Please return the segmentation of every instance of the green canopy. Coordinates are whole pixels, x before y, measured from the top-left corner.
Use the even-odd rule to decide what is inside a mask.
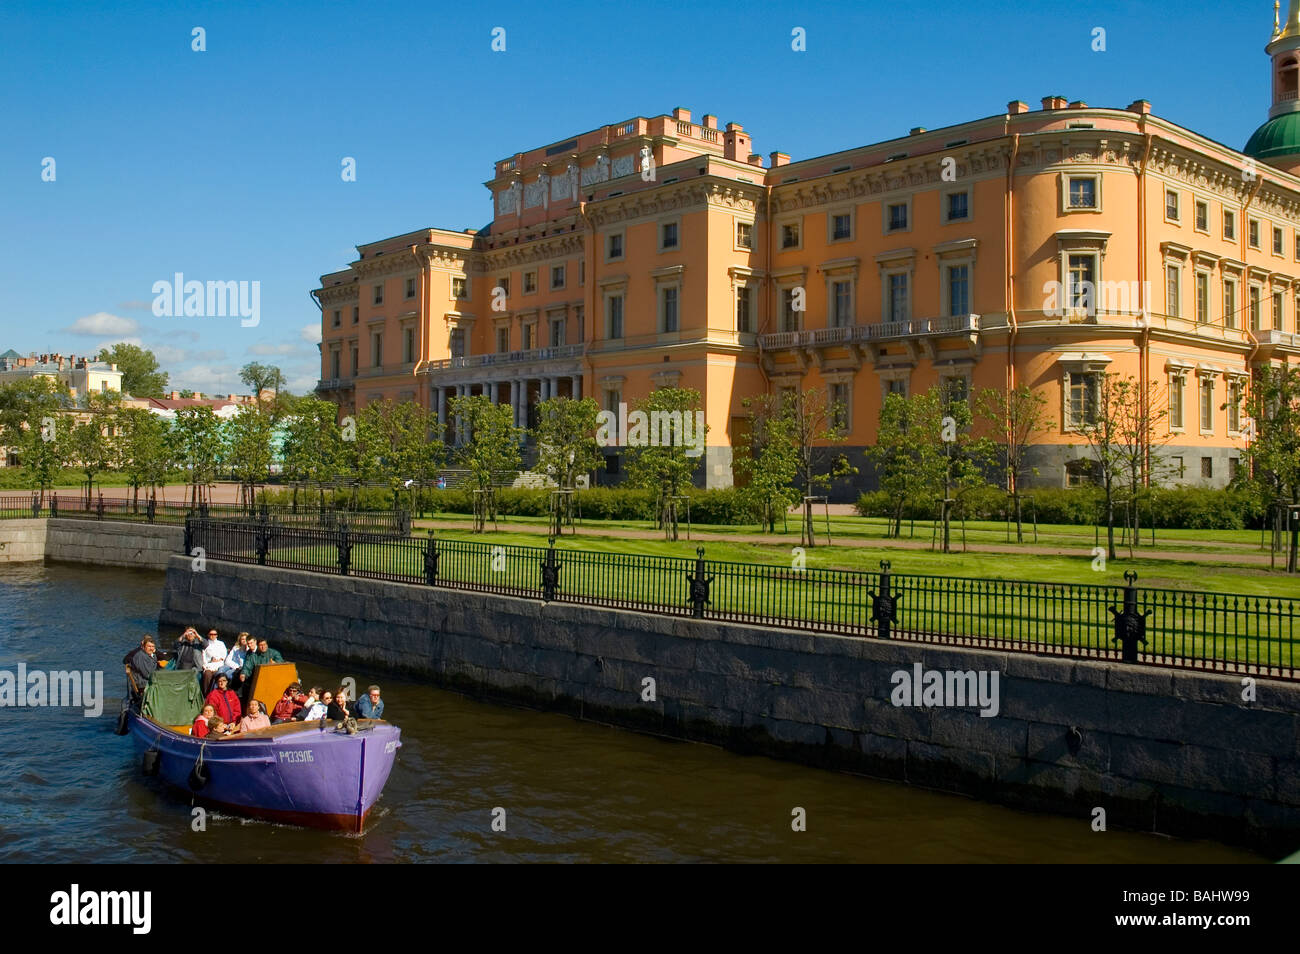
[[[200,714],[202,707],[201,691],[194,670],[179,670],[161,669],[155,671],[144,693],[143,714],[164,725],[189,725]]]

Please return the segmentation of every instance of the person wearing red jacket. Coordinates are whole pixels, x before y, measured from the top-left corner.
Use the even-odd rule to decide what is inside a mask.
[[[217,676],[216,687],[211,690],[205,701],[213,706],[217,715],[221,717],[222,721],[233,724],[237,724],[241,716],[241,707],[237,693],[228,688],[228,677],[222,674]]]
[[[295,684],[287,687],[272,711],[272,723],[276,724],[292,720],[294,715],[302,706],[297,702],[298,688]]]
[[[215,707],[210,703],[203,705],[201,713],[194,721],[191,734],[195,737],[200,738],[206,737],[209,733],[209,720],[215,720]]]

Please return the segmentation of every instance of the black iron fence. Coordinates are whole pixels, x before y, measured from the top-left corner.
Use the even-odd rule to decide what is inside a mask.
[[[701,547],[693,559],[573,550],[438,539],[396,539],[346,528],[336,530],[192,519],[186,523],[186,553],[202,546],[206,558],[591,605],[850,636],[897,639],[1021,652],[1101,659],[1296,679],[1298,620],[1296,600],[1136,587],[1136,574],[1125,574],[1124,586],[973,579],[892,573],[886,560],[877,571],[853,571],[706,560]]]
[[[343,511],[330,508],[291,507],[262,505],[252,508],[234,504],[202,504],[195,507],[184,504],[158,502],[152,499],[113,498],[74,492],[47,492],[43,499],[37,494],[16,494],[0,495],[0,519],[59,517],[180,525],[190,518],[256,523],[265,521],[278,526],[333,531],[346,523],[350,528],[388,538],[409,536],[411,528],[410,514],[407,510],[384,511]]]

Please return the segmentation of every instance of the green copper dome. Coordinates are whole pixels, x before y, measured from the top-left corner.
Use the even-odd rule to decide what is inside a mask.
[[[1244,154],[1263,160],[1285,156],[1300,155],[1300,112],[1292,112],[1275,117],[1258,128],[1252,135],[1243,150]]]

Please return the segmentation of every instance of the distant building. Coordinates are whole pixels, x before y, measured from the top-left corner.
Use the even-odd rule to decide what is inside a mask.
[[[74,400],[80,401],[89,393],[121,392],[123,375],[116,364],[97,361],[84,356],[53,354],[21,356],[11,349],[0,355],[0,384],[39,377],[55,380],[69,389]]]

